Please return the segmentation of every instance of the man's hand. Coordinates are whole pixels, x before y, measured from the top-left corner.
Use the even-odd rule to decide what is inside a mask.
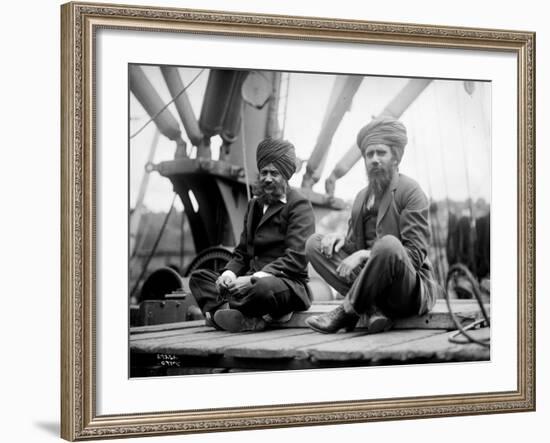
[[[353,275],[354,270],[360,266],[367,261],[370,255],[370,250],[358,250],[344,259],[337,268],[336,271],[338,275],[347,281],[350,281]]]
[[[333,253],[338,253],[344,244],[345,240],[345,235],[340,233],[338,234],[328,234],[323,237],[321,241],[321,251],[324,256],[331,259]]]
[[[244,292],[252,286],[251,277],[249,276],[243,276],[236,279],[236,280],[229,284],[228,288],[229,292],[232,296],[236,296]]]
[[[231,272],[225,272],[221,275],[220,275],[216,281],[216,286],[219,292],[222,289],[226,290],[229,288],[230,284],[234,282],[236,279],[235,273]]]

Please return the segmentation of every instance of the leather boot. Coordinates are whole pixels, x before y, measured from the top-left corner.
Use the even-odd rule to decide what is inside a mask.
[[[343,328],[348,332],[352,331],[355,327],[359,319],[358,315],[354,313],[346,313],[343,306],[341,305],[335,309],[327,313],[309,317],[306,320],[306,324],[312,329],[318,332],[325,333],[334,333]]]

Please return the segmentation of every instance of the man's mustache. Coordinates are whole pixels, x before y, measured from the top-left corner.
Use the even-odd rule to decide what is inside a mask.
[[[367,171],[369,176],[372,175],[385,175],[389,174],[389,171],[386,169],[380,166],[373,166]]]
[[[265,190],[273,190],[278,188],[277,184],[273,183],[260,183],[260,187]]]
[[[286,193],[286,183],[278,183],[274,181],[271,181],[267,183],[260,180],[256,183],[254,192],[257,197],[266,199],[269,201],[275,201]]]

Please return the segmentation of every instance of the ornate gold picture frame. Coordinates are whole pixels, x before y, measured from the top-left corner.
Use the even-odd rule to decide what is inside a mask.
[[[205,432],[359,422],[511,412],[531,411],[535,410],[535,34],[530,32],[464,28],[297,17],[80,3],[64,4],[61,9],[62,35],[61,48],[62,102],[61,129],[62,151],[62,257],[62,298],[61,435],[71,441],[99,438]],[[480,54],[505,54],[514,58],[516,87],[517,140],[516,151],[517,214],[512,214],[518,229],[512,237],[517,239],[517,286],[508,288],[515,311],[517,346],[514,350],[514,389],[483,389],[454,393],[317,400],[291,401],[274,404],[263,402],[234,406],[211,404],[199,407],[174,408],[172,404],[149,411],[99,412],[98,404],[102,402],[97,368],[98,328],[98,249],[108,247],[97,232],[97,212],[104,212],[95,192],[99,181],[104,179],[106,172],[98,169],[97,89],[101,87],[97,69],[98,33],[106,30],[129,36],[143,34],[151,36],[212,36],[225,39],[257,39],[260,45],[272,41],[330,44],[333,51],[338,51],[338,45],[377,46],[381,51],[399,48],[421,49],[431,51],[475,51]],[[125,104],[117,112],[126,113]]]

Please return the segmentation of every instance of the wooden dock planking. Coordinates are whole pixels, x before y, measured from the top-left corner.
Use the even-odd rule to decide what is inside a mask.
[[[207,336],[204,336],[203,338],[192,343],[193,348],[199,348],[204,350],[211,354],[225,354],[225,350],[229,347],[238,345],[239,346],[255,343],[265,343],[282,336],[287,337],[295,337],[306,333],[308,332],[300,329],[289,329],[287,330],[274,330],[255,333],[246,332],[244,333],[233,333],[221,332],[224,336],[220,339],[214,341]]]
[[[441,329],[452,330],[456,328],[447,308],[445,300],[438,300],[435,305],[432,311],[422,316],[416,316],[395,320],[393,330],[406,329]],[[308,310],[294,313],[290,321],[281,325],[274,325],[274,327],[289,328],[298,328],[307,327],[305,322],[308,317],[312,315],[316,315],[328,312],[334,309],[340,302],[327,302],[323,303],[316,303]],[[453,300],[452,304],[453,312],[464,324],[482,318],[482,314],[480,310],[479,306],[475,300]],[[362,329],[366,328],[366,318],[362,317],[357,324],[357,329]],[[486,308],[489,313],[489,305],[485,305]]]
[[[432,329],[391,331],[378,334],[368,334],[363,331],[356,331],[351,333],[323,334],[300,328],[271,330],[255,333],[231,333],[198,327],[201,333],[133,341],[131,349],[133,355],[146,355],[163,354],[176,355],[184,365],[203,365],[215,367],[257,369],[301,369],[311,367],[322,367],[388,364],[391,362],[400,364],[409,362],[414,363],[421,361],[432,362],[489,360],[490,351],[478,345],[449,343],[448,337],[456,333]],[[469,332],[479,337],[488,336],[489,332],[488,328]]]
[[[303,348],[334,341],[338,341],[342,339],[342,334],[320,334],[312,331],[308,331],[301,335],[295,336],[278,337],[267,342],[259,342],[244,344],[239,344],[225,349],[225,355],[233,357],[266,359],[271,358],[289,358],[304,359],[309,357],[308,353],[304,352]],[[345,335],[349,338],[359,336],[364,336],[366,332],[353,332]]]
[[[275,368],[300,369],[308,367],[328,367],[350,365],[364,365],[428,361],[433,362],[489,360],[490,350],[476,344],[453,344],[448,341],[448,337],[456,332],[446,332],[455,328],[444,301],[439,300],[432,312],[424,316],[399,320],[389,332],[370,335],[361,326],[365,325],[360,319],[359,328],[351,333],[323,334],[311,331],[304,323],[307,317],[334,309],[341,301],[317,303],[308,311],[295,313],[291,321],[283,325],[272,325],[270,329],[260,332],[229,333],[206,326],[204,320],[130,328],[130,350],[134,356],[145,355],[165,354],[178,356],[184,365],[193,365],[232,368]],[[477,302],[469,300],[453,300],[454,313],[467,323],[481,316]],[[489,334],[488,329],[472,330],[471,334]]]
[[[165,339],[169,340],[173,337],[184,337],[190,335],[194,335],[199,333],[203,333],[212,332],[213,328],[204,324],[203,320],[201,326],[195,326],[194,328],[176,329],[169,329],[171,330],[139,334],[135,336],[131,335],[131,342],[138,342],[142,340],[159,339]]]
[[[161,348],[168,349],[173,346],[177,346],[182,343],[192,343],[198,340],[217,340],[228,336],[229,333],[215,330],[209,327],[202,327],[194,333],[162,335],[145,339],[135,340],[130,340],[130,349],[142,352],[147,349],[153,350],[150,352],[162,352],[155,350]],[[237,335],[243,335],[245,333]]]
[[[160,324],[152,325],[131,327],[130,330],[131,335],[135,336],[139,334],[142,334],[154,332],[160,332],[172,330],[178,330],[188,328],[194,328],[198,326],[204,326],[205,322],[204,320],[192,320],[194,321],[189,321],[169,323]]]
[[[455,335],[457,331],[453,331],[428,337],[418,340],[400,343],[379,349],[375,357],[375,361],[383,360],[402,361],[409,361],[414,359],[418,359],[434,361],[477,361],[490,359],[490,348],[473,343],[460,344],[456,344],[449,341],[449,337]],[[468,331],[475,339],[484,339],[490,336],[490,328],[479,329]],[[458,335],[458,339],[463,340],[464,336]]]
[[[217,331],[212,329],[211,332],[194,336],[188,336],[181,340],[174,339],[173,336],[170,340],[160,339],[150,339],[131,343],[131,351],[142,353],[162,353],[169,354],[199,356],[220,355],[225,353],[225,349],[229,346],[242,345],[257,342],[262,343],[283,336],[293,336],[305,334],[309,332],[302,329],[296,329],[264,331],[260,333],[230,333],[221,331]]]
[[[366,334],[350,338],[346,333],[338,334],[342,339],[309,347],[303,350],[311,358],[322,361],[333,361],[360,360],[371,361],[379,349],[399,343],[408,343],[414,340],[445,332],[443,330],[425,330],[391,331],[377,334]]]

